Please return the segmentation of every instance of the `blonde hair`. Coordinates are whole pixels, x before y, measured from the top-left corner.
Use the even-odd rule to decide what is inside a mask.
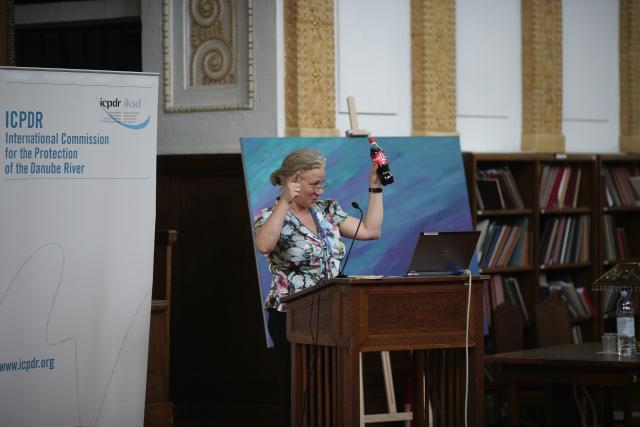
[[[274,185],[282,185],[286,180],[288,178],[296,173],[325,167],[326,163],[326,158],[318,151],[314,149],[302,149],[300,150],[296,150],[287,155],[282,162],[282,165],[277,170],[273,171],[270,177],[270,182]]]

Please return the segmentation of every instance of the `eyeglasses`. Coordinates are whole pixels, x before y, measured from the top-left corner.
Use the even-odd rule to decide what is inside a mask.
[[[327,188],[328,184],[325,179],[321,181],[313,183],[305,183],[305,184],[310,186],[316,190],[323,190]]]

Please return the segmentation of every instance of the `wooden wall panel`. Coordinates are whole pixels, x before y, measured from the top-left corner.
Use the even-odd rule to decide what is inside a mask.
[[[14,9],[13,0],[0,0],[0,65],[4,66],[13,65],[13,39],[14,17]]]
[[[274,351],[266,349],[259,292],[241,159],[239,154],[158,156],[158,164],[156,229],[177,229],[179,237],[174,248],[171,317],[171,360],[170,399],[174,402],[176,423],[183,416],[191,418],[193,422],[214,422],[218,425],[275,425],[278,405],[277,368]]]

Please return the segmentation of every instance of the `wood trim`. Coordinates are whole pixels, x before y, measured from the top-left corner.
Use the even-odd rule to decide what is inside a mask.
[[[336,127],[335,69],[334,0],[284,0],[285,89],[285,116],[287,136],[336,136],[340,133]]]
[[[0,0],[0,65],[5,66],[11,66],[15,64],[15,34],[14,23],[15,19],[14,8],[14,0]]]
[[[170,399],[174,404],[177,424],[207,425],[213,412],[220,425],[232,425],[240,412],[246,425],[262,425],[264,419],[277,419],[278,403],[278,379],[275,352],[267,348],[249,213],[241,153],[224,154],[160,155],[157,160],[156,230],[176,229],[179,237],[174,248],[171,294],[171,388]],[[219,351],[222,345],[229,351]]]
[[[159,155],[157,158],[157,172],[158,176],[176,175],[183,176],[242,176],[242,159],[239,153],[230,153],[228,154],[192,155]]]
[[[456,122],[456,0],[411,0],[411,7],[412,103],[412,135],[448,136],[457,135]]]
[[[521,145],[523,149],[538,152],[561,152],[565,150],[565,143],[562,131],[562,92],[563,88],[562,75],[563,58],[562,51],[562,0],[525,0],[521,2],[522,42],[523,127]]]
[[[621,151],[640,154],[640,42],[638,38],[638,32],[640,28],[640,2],[633,0],[619,0],[619,50],[620,56],[619,60],[620,78],[620,128],[619,147]]]

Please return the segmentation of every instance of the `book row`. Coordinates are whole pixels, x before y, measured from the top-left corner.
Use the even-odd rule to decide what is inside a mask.
[[[627,239],[627,234],[624,228],[616,225],[616,221],[614,216],[606,213],[603,217],[604,247],[604,259],[609,262],[620,260],[624,260],[630,258],[631,256]]]
[[[606,202],[608,207],[623,207],[640,206],[640,166],[636,164],[629,166],[618,166],[610,167],[604,166],[603,171],[604,187]]]
[[[573,319],[577,320],[588,319],[596,316],[596,309],[592,299],[586,288],[581,286],[576,287],[573,282],[570,276],[562,276],[548,279],[546,273],[541,273],[539,278],[540,296],[542,300],[551,297],[555,294],[565,301]]]
[[[510,224],[483,219],[477,223],[476,229],[481,232],[477,246],[478,261],[481,268],[489,268],[509,266],[519,266],[528,265],[529,238],[528,227],[528,218],[523,217]]]
[[[485,307],[485,319],[487,319],[486,327],[489,328],[491,325],[491,318],[490,311],[495,310],[501,304],[508,302],[518,307],[522,315],[525,324],[529,324],[530,320],[529,313],[525,303],[518,279],[513,276],[503,276],[499,274],[491,275],[487,288],[485,287],[484,303]]]
[[[477,172],[476,185],[476,189],[478,209],[483,210],[525,209],[524,203],[512,174],[509,168],[506,166],[501,168],[480,170]]]
[[[565,216],[550,218],[546,220],[540,242],[540,251],[539,256],[542,264],[548,265],[555,264],[585,263],[589,261],[590,233],[590,217],[587,215],[579,215],[577,216]]]
[[[571,165],[543,165],[541,173],[539,200],[540,209],[564,208],[569,207],[574,208],[578,206],[578,197],[581,178],[582,174],[582,170],[579,166]]]

